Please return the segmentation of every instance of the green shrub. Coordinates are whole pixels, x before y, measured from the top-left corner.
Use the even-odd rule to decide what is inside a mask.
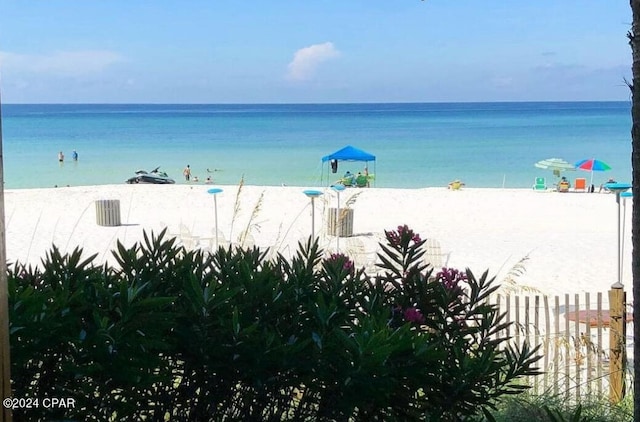
[[[169,349],[163,339],[171,326],[173,317],[169,305],[174,299],[154,296],[149,283],[140,279],[128,282],[111,268],[91,266],[94,257],[80,262],[81,251],[76,250],[67,256],[61,256],[55,246],[43,262],[43,271],[16,265],[9,275],[9,294],[12,370],[12,382],[15,397],[73,397],[76,401],[76,410],[71,412],[66,409],[41,409],[15,412],[17,420],[36,420],[36,415],[47,420],[73,416],[82,419],[106,420],[117,409],[119,414],[134,414],[148,402],[150,391],[156,382],[164,377],[165,360],[160,355]]]
[[[565,400],[564,395],[557,395],[548,392],[538,395],[524,394],[520,396],[507,398],[501,401],[494,415],[497,422],[562,422],[566,421],[589,422],[629,422],[633,420],[631,397],[628,397],[620,403],[616,404],[609,403],[608,397],[596,394],[590,395],[584,395],[579,403],[572,403]]]
[[[519,393],[526,388],[514,382],[520,377],[538,374],[531,348],[512,349],[500,334],[505,325],[496,307],[484,301],[495,288],[485,272],[479,279],[468,271],[446,270],[434,276],[421,262],[423,241],[405,226],[388,233],[381,257],[384,274],[369,278],[344,255],[337,254],[325,258],[310,239],[290,262],[280,255],[269,261],[259,249],[218,249],[213,255],[177,247],[164,231],[127,250],[120,244],[114,253],[118,267],[96,266],[92,258],[82,261],[79,249],[64,257],[54,247],[42,262],[42,269],[14,265],[9,273],[12,379],[15,397],[74,397],[77,403],[74,409],[34,409],[15,412],[15,420],[253,420],[257,421],[306,420],[411,420],[456,421],[490,415],[500,396]]]

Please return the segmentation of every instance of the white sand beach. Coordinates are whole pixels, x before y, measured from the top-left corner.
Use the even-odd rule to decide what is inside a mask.
[[[478,274],[488,269],[491,274],[503,278],[514,264],[526,257],[525,273],[518,278],[518,283],[535,288],[546,294],[605,292],[616,281],[617,239],[616,201],[613,194],[537,192],[525,189],[466,189],[451,191],[441,187],[420,189],[347,189],[340,196],[342,205],[355,193],[353,233],[372,249],[384,231],[406,223],[424,238],[435,238],[440,242],[443,253],[448,254],[448,266],[460,268],[468,267]],[[184,225],[196,236],[210,237],[214,224],[214,199],[207,191],[209,185],[124,185],[117,185],[18,190],[6,190],[7,252],[8,260],[37,264],[54,242],[64,253],[80,245],[87,255],[97,253],[97,261],[108,260],[117,240],[128,246],[142,239],[143,230],[158,231],[166,226],[176,235]],[[234,213],[238,186],[220,186],[224,191],[217,196],[219,228],[227,239],[234,239],[248,227],[257,247],[274,246],[285,255],[290,254],[299,240],[311,233],[311,202],[302,192],[305,188],[243,186],[239,198],[240,210]],[[316,234],[320,236],[321,246],[336,248],[336,237],[327,236],[327,207],[336,207],[336,193],[329,188],[315,203]],[[99,199],[120,199],[122,226],[106,227],[96,224],[95,201]],[[626,206],[626,220],[623,280],[628,291],[631,287],[631,199]],[[254,212],[262,194],[263,198],[258,211]],[[343,249],[348,240],[340,238]]]

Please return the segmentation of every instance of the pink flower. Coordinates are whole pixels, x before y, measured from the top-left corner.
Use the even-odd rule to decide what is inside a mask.
[[[404,317],[408,322],[417,323],[424,323],[425,321],[424,315],[416,308],[414,307],[409,307],[411,308],[407,308],[404,312]]]
[[[419,234],[415,233],[406,225],[399,225],[395,231],[384,231],[390,243],[395,246],[400,246],[402,239],[405,234],[411,237],[409,239],[415,243],[417,243],[421,241]]]
[[[457,289],[459,282],[467,280],[467,276],[466,272],[462,271],[452,268],[442,268],[436,275],[437,280],[441,282],[446,288],[450,290]]]
[[[341,253],[334,253],[330,255],[329,260],[334,261],[344,260],[343,270],[350,271],[354,269],[354,263],[353,261],[349,259],[349,257]]]

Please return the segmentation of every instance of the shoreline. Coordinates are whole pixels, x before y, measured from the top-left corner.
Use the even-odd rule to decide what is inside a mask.
[[[353,238],[361,240],[373,256],[377,241],[384,238],[384,231],[406,224],[424,238],[433,238],[438,240],[450,266],[462,269],[468,266],[477,277],[487,270],[501,281],[518,262],[525,270],[516,280],[519,285],[536,289],[542,294],[557,294],[606,291],[616,281],[617,231],[615,195],[607,194],[536,192],[530,189],[468,188],[453,192],[441,187],[426,188],[354,188],[343,191],[340,196],[341,208],[349,201],[353,210]],[[214,225],[214,200],[207,190],[213,187],[224,189],[217,197],[219,228],[227,240],[235,240],[242,231],[248,231],[257,247],[273,246],[286,256],[296,250],[298,241],[311,235],[311,202],[302,192],[306,187],[324,192],[315,202],[315,228],[322,248],[336,248],[336,237],[327,235],[328,208],[336,206],[337,198],[332,189],[309,187],[243,185],[236,205],[238,185],[129,185],[123,184],[52,188],[10,189],[5,191],[7,254],[9,262],[38,264],[54,242],[65,254],[80,245],[86,255],[97,253],[96,262],[108,261],[118,239],[127,247],[142,239],[143,230],[158,232],[166,226],[170,233],[179,235],[181,226],[199,238],[211,238]],[[98,198],[120,200],[121,226],[105,227],[96,224],[95,202]],[[623,265],[623,279],[628,290],[631,285],[631,200],[626,207]],[[340,242],[342,253],[356,240],[342,236]]]

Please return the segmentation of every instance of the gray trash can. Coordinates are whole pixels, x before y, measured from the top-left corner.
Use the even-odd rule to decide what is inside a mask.
[[[344,237],[353,236],[353,226],[354,210],[349,208],[340,208],[340,215],[338,215],[338,208],[329,208],[328,223],[327,231],[329,235]]]
[[[96,223],[101,226],[117,226],[121,225],[120,202],[119,200],[95,200],[96,210]]]

